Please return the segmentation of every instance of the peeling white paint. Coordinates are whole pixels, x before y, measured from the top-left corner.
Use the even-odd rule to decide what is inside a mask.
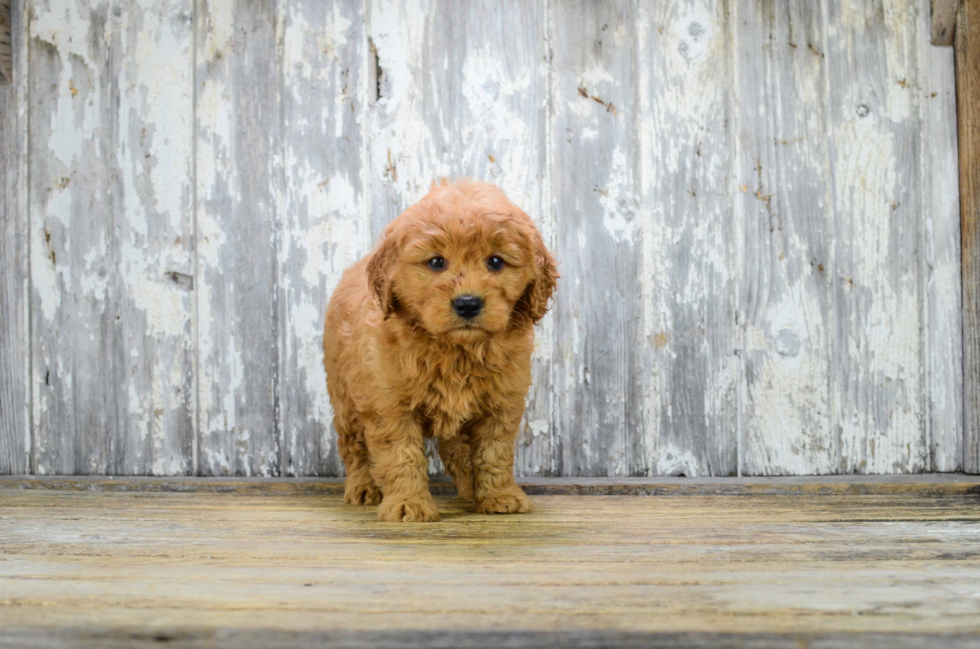
[[[768,103],[731,90],[757,73],[741,39],[757,5],[735,2],[731,16],[708,0],[661,8],[643,5],[603,36],[603,51],[577,57],[554,22],[562,7],[525,6],[522,21],[494,21],[456,9],[437,14],[426,0],[371,0],[365,34],[359,4],[290,2],[274,36],[281,63],[285,133],[268,160],[274,206],[257,206],[254,213],[278,219],[270,241],[244,241],[227,211],[242,209],[241,143],[270,135],[241,115],[241,82],[231,71],[255,40],[239,38],[240,10],[233,2],[211,3],[199,23],[198,70],[191,70],[190,4],[139,1],[111,11],[100,39],[85,5],[62,0],[34,8],[29,33],[50,51],[58,76],[35,96],[33,160],[39,164],[32,189],[30,253],[35,327],[68,332],[87,345],[103,343],[99,320],[121,314],[131,376],[120,388],[135,449],[122,468],[163,474],[187,471],[171,444],[177,415],[200,404],[202,465],[204,472],[273,474],[281,461],[253,426],[248,348],[222,305],[247,291],[244,246],[276,246],[277,290],[268,320],[278,326],[278,393],[292,404],[282,419],[282,446],[321,457],[295,463],[305,472],[334,452],[321,358],[322,309],[344,269],[365,253],[385,222],[425,192],[434,176],[468,174],[496,182],[537,220],[549,245],[604,255],[623,255],[633,245],[640,283],[630,375],[605,376],[585,356],[605,336],[621,334],[614,320],[598,331],[584,295],[606,298],[609,277],[565,265],[557,298],[563,306],[539,326],[518,470],[548,472],[559,445],[582,439],[580,458],[608,457],[607,472],[700,475],[720,467],[704,458],[724,454],[726,437],[705,437],[732,422],[745,427],[742,469],[795,473],[956,469],[958,389],[958,259],[951,56],[927,45],[927,8],[890,0],[883,3],[884,38],[861,5],[832,5],[829,25],[800,25],[825,36],[791,49],[778,19],[763,73],[772,81]],[[93,378],[84,359],[53,334],[37,344],[35,385],[49,368],[60,392],[38,388],[32,407],[35,421],[46,422]],[[607,394],[592,415],[611,429],[579,435],[562,416],[578,395]],[[565,146],[597,155],[574,163],[593,167],[588,186],[573,185],[553,162]],[[59,471],[66,451],[44,433],[35,440],[39,474]],[[813,191],[806,175],[819,174],[831,188],[803,212],[781,199]],[[368,41],[376,47],[383,73],[379,100],[369,80]],[[599,226],[595,234],[568,233],[567,206]],[[90,227],[103,208],[120,210],[109,238]],[[775,146],[772,168],[756,174],[752,148]],[[109,83],[118,85],[116,121],[104,124]],[[440,23],[481,37],[441,42]],[[626,429],[626,403],[641,409],[640,430]],[[770,265],[754,276],[735,254]],[[784,113],[798,105],[832,107],[792,117]],[[102,459],[85,455],[77,466],[99,469]],[[194,287],[167,279],[170,271],[189,276]],[[826,243],[825,258],[811,260],[817,239]],[[196,241],[188,240],[190,208],[196,214]],[[189,370],[176,358],[195,354],[199,365]],[[179,390],[196,371],[197,392]],[[776,142],[750,140],[764,129]],[[318,143],[338,151],[320,156]]]
[[[322,327],[323,314],[317,305],[307,302],[294,305],[288,323],[291,343],[295,345],[295,353],[300,374],[305,380],[302,385],[291,386],[293,390],[303,388],[309,397],[312,409],[306,413],[306,417],[319,425],[326,427],[330,426],[333,414],[326,391],[326,377],[323,364]]]
[[[90,22],[80,14],[77,2],[53,2],[46,8],[36,7],[30,23],[30,36],[51,45],[58,54],[62,69],[58,84],[56,107],[50,114],[50,136],[46,149],[66,167],[71,167],[82,153],[86,144],[97,144],[98,104],[87,100],[89,92],[97,89],[88,86],[87,79],[75,78],[77,71],[98,81],[100,61],[90,61]],[[79,63],[85,68],[76,68]]]
[[[371,130],[375,135],[371,140],[370,153],[374,179],[383,185],[388,203],[382,203],[385,223],[418,199],[427,191],[432,180],[445,176],[455,176],[458,170],[454,162],[433,145],[435,141],[421,96],[427,83],[421,65],[428,2],[404,2],[400,0],[374,0],[370,5],[370,38],[378,54],[378,60],[383,70],[381,82],[381,97],[371,109]],[[380,234],[383,224],[376,213],[375,234]]]
[[[362,226],[349,216],[358,213],[358,202],[354,188],[345,176],[338,174],[323,182],[314,170],[305,165],[289,165],[303,195],[307,201],[307,211],[315,225],[310,228],[292,233],[293,240],[305,254],[301,275],[308,289],[320,290],[322,277],[329,277],[327,291],[331,293],[344,271],[358,260],[360,251],[348,243],[360,239],[359,231]]]
[[[700,475],[699,470],[700,461],[689,451],[669,446],[660,450],[656,463],[656,474],[663,476],[675,476],[683,474],[688,477],[697,477]]]
[[[613,239],[618,241],[632,242],[636,225],[636,212],[639,207],[638,202],[624,189],[632,186],[632,170],[623,148],[619,147],[613,151],[606,188],[600,195],[599,201],[604,211],[602,223]]]

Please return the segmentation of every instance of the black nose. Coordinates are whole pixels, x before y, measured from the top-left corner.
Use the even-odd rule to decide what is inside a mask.
[[[465,319],[471,319],[477,316],[483,308],[483,301],[480,297],[473,295],[463,295],[453,300],[452,305],[456,313],[461,317]]]

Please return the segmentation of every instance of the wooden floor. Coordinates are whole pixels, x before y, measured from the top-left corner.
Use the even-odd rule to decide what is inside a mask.
[[[807,481],[663,481],[646,484],[689,485],[674,496],[533,495],[536,512],[526,516],[482,516],[453,496],[437,496],[442,521],[417,525],[376,523],[374,509],[343,506],[338,484],[323,481],[77,480],[0,479],[0,646],[313,646],[507,647],[564,646],[980,646],[980,480],[962,475],[890,480]],[[530,485],[531,493],[563,490],[538,481]]]

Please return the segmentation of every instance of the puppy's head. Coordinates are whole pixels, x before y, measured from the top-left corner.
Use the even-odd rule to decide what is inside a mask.
[[[403,317],[419,324],[431,334],[458,343],[472,342],[510,329],[531,326],[545,315],[558,275],[554,260],[528,215],[511,203],[497,187],[486,183],[463,181],[452,183],[443,182],[432,189],[422,200],[405,211],[388,226],[368,265],[369,282],[386,317]]]

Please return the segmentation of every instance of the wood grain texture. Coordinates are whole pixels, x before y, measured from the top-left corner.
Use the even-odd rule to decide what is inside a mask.
[[[0,647],[18,648],[29,645],[55,648],[70,643],[72,647],[103,649],[127,649],[135,647],[159,647],[160,642],[179,642],[182,647],[207,649],[280,646],[296,648],[360,649],[397,647],[401,649],[496,649],[503,646],[512,649],[550,649],[554,647],[615,647],[625,649],[661,649],[679,647],[695,649],[729,646],[764,649],[797,649],[802,646],[814,649],[841,649],[879,646],[900,649],[930,649],[940,645],[949,649],[972,649],[976,644],[976,636],[971,634],[919,633],[772,633],[636,632],[612,630],[561,631],[491,630],[428,631],[423,630],[375,631],[315,631],[211,629],[185,629],[177,633],[147,631],[141,628],[43,628],[26,626],[8,628],[0,641]]]
[[[193,263],[190,67],[192,7],[189,2],[148,1],[120,6],[92,3],[87,11],[72,2],[32,3],[31,183],[35,436],[38,473],[180,474],[192,472],[193,408],[193,343],[191,286]]]
[[[105,291],[113,297],[112,345],[114,380],[107,387],[116,392],[117,433],[112,441],[109,471],[118,475],[176,475],[194,473],[195,387],[194,293],[193,128],[193,0],[142,0],[122,5],[114,4],[110,13],[114,42],[110,58],[116,64],[113,69],[114,147],[105,152],[112,162],[111,180],[113,265]]]
[[[423,60],[428,21],[432,18],[433,2],[429,0],[371,0],[367,4],[369,68],[373,68],[375,94],[367,117],[369,125],[370,197],[369,214],[372,246],[390,221],[426,193],[433,179],[454,174],[453,159],[441,148],[447,138],[442,132],[432,133],[432,122],[438,122],[443,116],[428,110],[429,103],[425,101]],[[436,100],[430,95],[433,81],[429,79],[429,101]]]
[[[973,473],[980,473],[980,112],[976,108],[980,103],[980,0],[965,0],[959,14],[956,41],[956,79],[961,209],[962,276],[963,298],[962,314],[964,385],[964,470]]]
[[[341,475],[344,469],[337,452],[323,364],[323,320],[328,298],[346,268],[356,262],[367,249],[370,233],[364,215],[364,118],[371,89],[367,71],[365,25],[361,1],[325,3],[320,0],[286,0],[283,5],[282,64],[282,208],[277,216],[279,229],[278,269],[278,309],[279,332],[278,405],[283,475]]]
[[[929,467],[922,346],[923,340],[921,226],[922,195],[918,189],[921,136],[918,126],[918,83],[915,28],[918,7],[906,2],[854,3],[827,0],[828,33],[824,49],[816,42],[814,56],[827,56],[829,75],[830,156],[833,179],[834,251],[832,266],[835,307],[835,354],[833,388],[839,438],[839,472],[917,472]]]
[[[742,475],[828,474],[837,471],[837,441],[831,392],[834,314],[832,279],[834,233],[829,156],[827,144],[827,60],[816,51],[827,39],[821,3],[744,2],[737,2],[733,21],[736,45],[736,117],[738,164],[736,201],[742,233],[740,310],[744,319],[742,457]]]
[[[642,262],[634,261],[635,270],[616,270],[636,283],[623,292],[628,302],[630,290],[642,293],[642,312],[623,314],[643,324],[631,337],[610,336],[624,345],[622,352],[632,359],[633,398],[626,405],[643,413],[641,418],[629,417],[629,435],[638,435],[643,458],[633,462],[633,473],[657,475],[733,475],[737,472],[738,424],[738,356],[736,226],[733,219],[732,48],[729,25],[730,2],[703,0],[689,3],[639,3],[637,80],[639,105],[635,118],[639,127],[642,215],[634,227],[642,244]],[[591,335],[605,337],[602,324]]]
[[[0,5],[0,86],[8,85],[13,83],[13,76],[14,60],[18,58],[18,66],[21,62],[17,48],[23,44],[20,35],[15,38],[13,33],[14,25],[10,0],[1,0]],[[23,11],[18,0],[14,0],[18,12]],[[18,25],[25,24],[18,20]]]
[[[282,189],[282,135],[280,47],[276,4],[237,0],[197,0],[196,13],[196,253],[195,287],[197,319],[198,472],[204,475],[279,475],[280,447],[277,406],[280,342],[277,298],[281,280],[277,257],[279,212]]]
[[[115,292],[118,250],[114,227],[118,215],[114,176],[119,131],[116,104],[121,90],[117,84],[119,36],[109,2],[76,3],[70,0],[40,0],[30,3],[30,189],[32,301],[33,401],[35,471],[40,474],[105,474],[112,464],[112,444],[119,434],[119,399],[127,397],[118,390],[116,369],[120,296]]]
[[[953,46],[956,26],[957,15],[961,0],[930,0],[929,13],[931,17],[931,23],[927,28],[931,36],[930,41],[933,46]],[[920,14],[925,8],[920,4]]]
[[[920,0],[917,42],[920,81],[917,88],[922,139],[921,159],[918,165],[921,196],[921,244],[924,261],[920,281],[925,293],[923,323],[925,334],[923,341],[926,381],[927,432],[931,470],[945,472],[963,470],[963,445],[957,442],[963,437],[963,356],[959,197],[956,120],[956,93],[953,50],[933,46],[929,38],[928,12],[925,0]]]
[[[369,508],[343,506],[340,493],[276,496],[247,493],[95,493],[2,490],[0,514],[7,523],[0,530],[0,626],[28,638],[42,630],[89,634],[216,638],[232,633],[243,644],[257,639],[273,645],[292,634],[301,639],[336,634],[388,634],[389,639],[420,633],[530,632],[672,634],[732,634],[743,641],[757,634],[791,634],[796,647],[821,634],[841,634],[858,644],[868,633],[973,636],[980,633],[980,604],[971,596],[980,577],[977,494],[910,497],[906,494],[850,496],[701,496],[662,498],[537,496],[535,513],[520,517],[477,515],[457,499],[438,498],[444,520],[430,525],[378,524]]]
[[[28,473],[31,469],[30,374],[30,339],[29,302],[30,298],[29,247],[29,219],[27,185],[28,109],[26,64],[27,60],[26,21],[23,20],[25,4],[20,0],[11,3],[0,2],[0,16],[7,12],[7,22],[0,25],[0,48],[4,42],[4,33],[8,35],[13,60],[19,72],[15,83],[0,89],[0,474]]]
[[[518,475],[615,476],[866,473],[980,470],[976,312],[976,146],[962,142],[956,165],[952,53],[932,45],[932,0],[794,3],[759,0],[691,0],[681,3],[458,3],[441,0],[137,0],[24,0],[31,11],[14,10],[14,32],[30,36],[21,47],[24,110],[3,115],[2,340],[0,344],[0,472],[182,475],[340,475],[320,357],[320,319],[341,270],[370,249],[384,225],[425,193],[434,177],[469,175],[495,182],[535,219],[561,264],[556,306],[538,329],[533,382],[515,456]],[[976,58],[966,26],[960,42],[960,107],[974,103]],[[960,275],[957,171],[963,176],[963,267]],[[959,110],[960,132],[976,132],[976,111]],[[29,151],[8,137],[30,122]],[[968,2],[961,21],[980,11]],[[430,448],[430,471],[442,467]]]
[[[372,242],[390,220],[427,192],[432,181],[442,176],[471,176],[494,182],[536,221],[547,239],[553,231],[553,212],[548,204],[546,114],[548,90],[545,8],[538,3],[508,2],[488,4],[398,1],[371,2],[369,14],[370,45],[379,74],[376,99],[369,109]],[[551,381],[552,345],[551,320],[549,316],[537,330],[532,388],[518,442],[517,473],[547,475],[554,471]],[[437,456],[430,448],[430,467],[434,472],[442,468]]]
[[[641,430],[643,418],[641,385],[637,379],[643,359],[638,353],[643,287],[638,271],[641,257],[638,216],[642,219],[635,170],[638,153],[635,97],[631,81],[636,69],[637,17],[632,3],[596,3],[584,1],[550,3],[553,124],[551,128],[552,192],[556,227],[555,252],[560,264],[560,295],[554,308],[556,348],[553,362],[556,425],[560,436],[557,471],[562,475],[631,475],[637,451],[631,431]]]

